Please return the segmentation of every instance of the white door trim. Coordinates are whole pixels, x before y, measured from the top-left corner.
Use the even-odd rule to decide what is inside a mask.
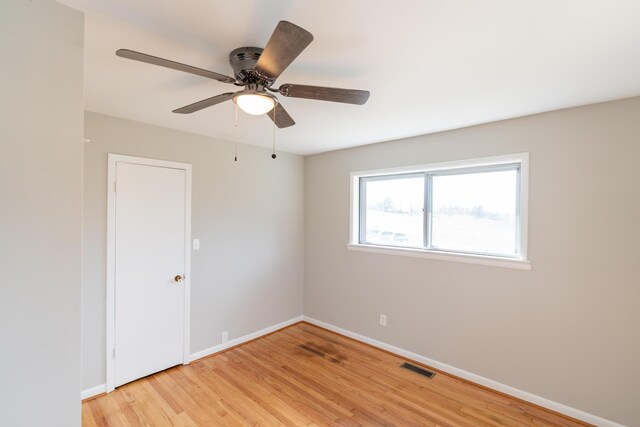
[[[192,165],[184,163],[128,156],[108,153],[107,193],[108,197],[107,228],[106,315],[106,392],[112,392],[115,387],[114,353],[115,349],[115,249],[115,219],[116,165],[120,162],[139,165],[146,165],[184,170],[186,178],[185,185],[185,249],[184,258],[185,262],[184,297],[184,311],[183,364],[188,364],[190,360],[190,301],[191,267],[191,198],[192,176]]]

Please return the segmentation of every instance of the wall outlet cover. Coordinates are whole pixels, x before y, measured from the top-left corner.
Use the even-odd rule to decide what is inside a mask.
[[[387,325],[387,316],[384,314],[380,314],[380,325],[386,327]]]

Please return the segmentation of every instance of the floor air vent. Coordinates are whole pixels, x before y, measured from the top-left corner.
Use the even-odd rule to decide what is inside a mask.
[[[435,373],[433,372],[412,364],[405,362],[400,365],[400,367],[409,370],[426,377],[430,379],[434,377]]]

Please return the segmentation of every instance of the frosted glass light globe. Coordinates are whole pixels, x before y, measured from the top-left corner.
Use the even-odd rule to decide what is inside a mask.
[[[276,102],[272,96],[266,94],[254,93],[243,93],[241,92],[233,98],[234,102],[245,112],[252,115],[259,115],[266,114],[274,108]]]

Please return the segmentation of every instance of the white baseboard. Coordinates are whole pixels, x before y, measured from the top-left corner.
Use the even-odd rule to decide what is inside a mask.
[[[100,385],[83,390],[82,389],[81,396],[81,400],[84,400],[102,393],[106,393],[106,384],[100,384]]]
[[[268,327],[260,330],[229,341],[225,343],[214,346],[191,354],[190,357],[190,361],[194,361],[201,358],[214,354],[232,347],[246,342],[294,324],[302,321],[304,316],[298,316],[288,320]]]
[[[602,427],[624,427],[624,425],[585,412],[547,399],[472,373],[437,361],[429,358],[356,333],[341,328],[307,316],[303,316],[304,321],[385,350],[390,352],[424,364],[472,382],[509,395],[591,424]]]

